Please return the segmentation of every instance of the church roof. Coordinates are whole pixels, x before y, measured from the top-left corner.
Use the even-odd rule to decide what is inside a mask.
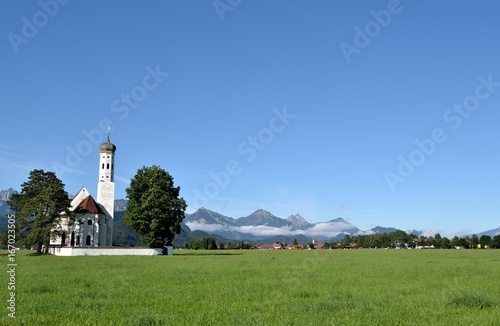
[[[100,214],[104,214],[104,213],[97,203],[95,201],[91,195],[88,195],[74,210],[75,213],[85,213]]]

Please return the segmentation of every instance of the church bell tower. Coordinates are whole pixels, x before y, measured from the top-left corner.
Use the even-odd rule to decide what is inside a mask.
[[[106,217],[103,225],[99,225],[99,229],[103,231],[102,235],[106,238],[101,240],[101,245],[110,246],[112,245],[113,222],[114,216],[114,192],[115,188],[114,177],[114,157],[116,149],[115,145],[111,143],[109,138],[110,132],[108,127],[108,132],[107,141],[100,146],[99,178],[97,190],[97,201],[104,209]]]

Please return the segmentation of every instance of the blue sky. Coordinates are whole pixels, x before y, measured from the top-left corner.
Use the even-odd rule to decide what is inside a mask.
[[[141,166],[159,165],[173,175],[192,212],[202,206],[236,218],[263,208],[283,218],[298,212],[312,223],[340,217],[364,230],[378,225],[441,232],[444,236],[479,232],[500,227],[500,152],[500,76],[498,32],[500,25],[500,4],[495,1],[272,1],[70,1],[43,0],[39,2],[5,1],[0,4],[1,99],[0,189],[19,188],[34,168],[56,171],[71,194],[86,186],[95,194],[98,175],[98,144],[104,140],[107,125],[112,125],[111,140],[116,146],[116,198],[124,198],[128,182]]]

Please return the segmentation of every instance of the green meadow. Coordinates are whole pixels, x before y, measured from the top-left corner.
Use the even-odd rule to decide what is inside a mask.
[[[75,257],[37,256],[28,251],[16,251],[16,320],[7,316],[8,285],[7,256],[0,257],[3,270],[0,280],[3,307],[0,324],[11,325],[498,325],[500,318],[500,250],[383,250],[223,251],[175,251],[174,256],[153,256],[149,257],[127,256]]]

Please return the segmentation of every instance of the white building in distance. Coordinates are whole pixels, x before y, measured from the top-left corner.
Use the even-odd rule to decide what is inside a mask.
[[[107,141],[100,146],[99,174],[99,178],[97,190],[97,202],[84,186],[72,199],[70,210],[75,214],[73,222],[67,217],[63,217],[59,226],[55,231],[57,235],[55,239],[51,239],[51,245],[56,246],[87,247],[112,246],[114,211],[114,193],[115,189],[114,176],[114,159],[116,146],[110,142],[108,130]]]

